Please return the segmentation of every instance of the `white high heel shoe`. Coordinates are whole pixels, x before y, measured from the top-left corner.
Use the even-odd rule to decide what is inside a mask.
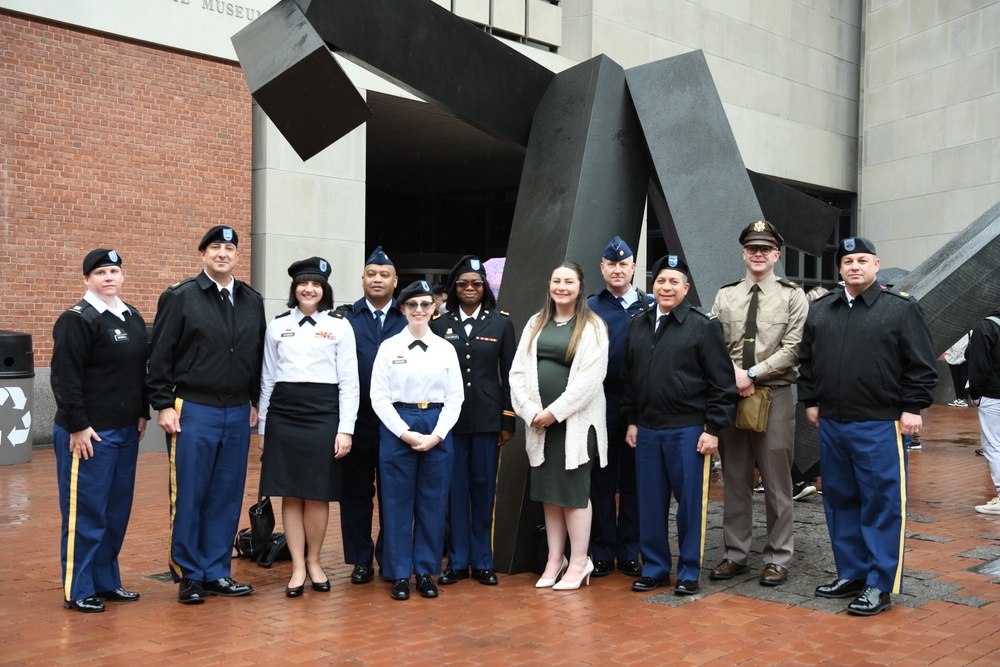
[[[557,581],[565,572],[569,564],[568,560],[564,555],[562,567],[554,578],[540,578],[535,585],[536,588],[546,588],[553,587]]]
[[[585,585],[589,585],[590,576],[594,569],[594,565],[591,559],[588,556],[588,562],[580,579],[574,582],[569,582],[564,579],[553,586],[553,590],[575,590],[580,588],[581,584]]]

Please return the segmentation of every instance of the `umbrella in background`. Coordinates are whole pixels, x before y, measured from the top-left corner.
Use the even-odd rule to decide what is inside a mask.
[[[485,261],[483,265],[486,271],[486,276],[495,299],[498,298],[500,288],[505,265],[506,257],[494,258]]]

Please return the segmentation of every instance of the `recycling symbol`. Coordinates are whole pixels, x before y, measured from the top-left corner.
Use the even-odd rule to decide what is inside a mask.
[[[15,386],[0,387],[0,446],[7,444],[16,446],[25,444],[30,433],[31,421],[31,415],[30,410],[26,410],[27,398],[22,388]]]

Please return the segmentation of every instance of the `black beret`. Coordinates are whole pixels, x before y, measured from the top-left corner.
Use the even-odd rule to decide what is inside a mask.
[[[687,264],[682,258],[676,255],[666,255],[657,260],[652,267],[652,279],[654,282],[662,270],[669,269],[679,271],[685,274],[690,281],[691,274]]]
[[[460,275],[467,273],[479,273],[485,279],[486,275],[485,268],[480,260],[474,255],[467,255],[462,257],[450,272],[448,280],[448,286],[453,285]]]
[[[397,302],[401,305],[412,298],[420,296],[429,296],[433,297],[433,292],[429,283],[423,279],[412,283],[401,291],[398,297]]]
[[[233,228],[226,226],[215,226],[206,233],[198,246],[198,250],[202,251],[209,245],[213,243],[231,243],[238,247],[238,234]]]
[[[289,276],[294,279],[299,276],[307,274],[321,276],[325,279],[328,279],[331,273],[331,269],[328,262],[324,259],[319,257],[312,257],[307,259],[294,262],[288,269]]]
[[[87,254],[83,261],[82,267],[83,275],[87,275],[92,271],[97,268],[114,265],[121,268],[122,260],[115,250],[101,249],[96,249]]]
[[[784,239],[773,225],[769,222],[763,220],[759,220],[750,223],[743,231],[739,238],[740,245],[746,245],[755,241],[766,241],[780,248],[784,243]]]
[[[844,256],[858,253],[877,255],[874,245],[870,240],[862,237],[850,237],[842,239],[838,246],[836,253],[836,262],[838,266]]]

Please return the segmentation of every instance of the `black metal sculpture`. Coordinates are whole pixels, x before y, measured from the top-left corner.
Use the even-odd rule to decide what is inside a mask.
[[[501,298],[520,329],[541,303],[551,267],[568,258],[590,267],[598,264],[601,247],[617,233],[635,248],[638,241],[648,186],[670,252],[684,256],[692,271],[693,298],[711,299],[720,286],[746,272],[738,251],[719,252],[719,238],[733,243],[748,221],[774,215],[791,244],[813,254],[823,251],[840,211],[745,169],[702,52],[697,51],[625,71],[603,54],[556,75],[429,0],[394,0],[391,4],[361,0],[282,0],[232,39],[254,98],[304,160],[367,120],[367,106],[345,77],[328,48],[438,105],[489,134],[527,149],[509,245]],[[527,569],[532,549],[532,507],[526,496],[527,462],[521,439],[505,447],[498,488],[495,558],[498,568],[509,572]]]

